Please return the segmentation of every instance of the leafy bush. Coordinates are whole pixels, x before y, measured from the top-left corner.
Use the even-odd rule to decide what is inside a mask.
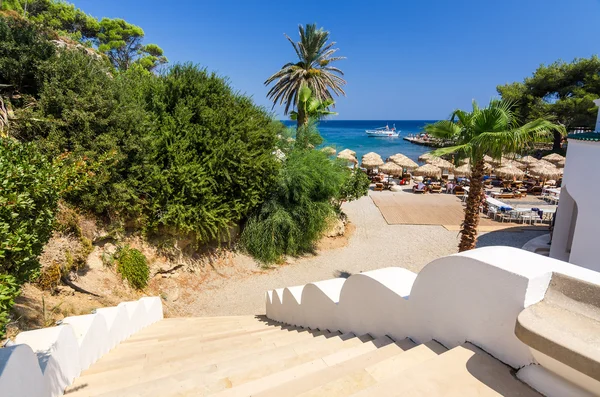
[[[149,269],[146,258],[139,250],[130,248],[129,246],[125,246],[119,251],[117,261],[117,269],[124,279],[126,279],[133,288],[142,289],[147,286],[149,275]]]
[[[370,183],[370,181],[366,173],[358,168],[352,170],[348,170],[348,176],[344,183],[341,187],[337,199],[337,207],[339,208],[344,201],[352,201],[368,194]]]
[[[59,286],[61,279],[62,275],[61,266],[59,263],[54,263],[49,266],[43,269],[40,274],[39,278],[37,280],[37,284],[39,288],[45,291],[53,291]]]
[[[59,196],[59,176],[56,168],[31,144],[21,144],[11,139],[0,139],[0,180],[2,184],[0,191],[0,273],[13,275],[19,283],[27,281],[35,274],[39,268],[38,258],[52,233]]]
[[[6,326],[9,322],[10,316],[9,318],[10,312],[20,292],[20,286],[16,279],[13,276],[5,274],[0,274],[0,339],[5,337]]]
[[[327,155],[317,150],[294,149],[289,153],[281,170],[272,198],[265,202],[259,210],[250,218],[243,231],[240,244],[253,256],[264,263],[273,263],[279,261],[285,255],[299,255],[313,250],[316,242],[322,235],[330,219],[336,215],[331,200],[337,196],[348,175],[343,165],[329,160]]]

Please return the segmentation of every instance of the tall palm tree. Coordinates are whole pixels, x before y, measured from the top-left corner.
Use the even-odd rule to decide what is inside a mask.
[[[298,115],[301,110],[307,119],[313,119],[317,121],[332,115],[337,115],[337,113],[329,110],[329,109],[335,102],[331,99],[319,100],[312,94],[312,90],[306,86],[302,86],[298,95],[298,105],[297,103],[298,112],[292,111],[290,115],[291,120],[298,120]]]
[[[443,120],[426,126],[425,131],[433,136],[444,139],[449,139],[455,142],[454,146],[436,150],[432,154],[439,156],[453,153],[459,158],[469,158],[472,170],[469,194],[467,200],[464,220],[461,230],[461,240],[459,244],[459,252],[475,248],[477,240],[477,230],[479,222],[479,209],[483,196],[484,156],[488,155],[499,160],[504,154],[521,152],[533,143],[538,142],[551,142],[555,131],[565,135],[565,128],[542,118],[520,126],[513,112],[514,104],[507,101],[492,100],[487,107],[481,108],[473,100],[472,111],[455,110],[449,120]]]
[[[285,104],[284,114],[288,114],[291,108],[297,107],[300,91],[303,86],[309,87],[317,100],[324,101],[333,99],[332,92],[337,95],[345,95],[343,87],[347,82],[341,77],[343,73],[340,69],[330,65],[346,57],[332,56],[339,50],[334,48],[335,42],[328,43],[330,33],[321,28],[317,29],[316,24],[308,24],[305,26],[299,25],[300,41],[294,42],[289,36],[284,35],[292,45],[299,61],[285,64],[281,69],[266,80],[264,84],[268,86],[275,82],[267,94],[268,98],[272,100],[274,104]],[[308,124],[308,117],[302,108],[298,108],[297,121],[298,126]]]

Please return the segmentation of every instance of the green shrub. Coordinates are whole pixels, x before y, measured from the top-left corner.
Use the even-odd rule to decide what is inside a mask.
[[[118,252],[117,263],[117,271],[121,274],[123,278],[127,280],[132,287],[138,289],[142,289],[146,287],[149,279],[149,269],[146,258],[139,250],[130,248],[129,246],[125,246]]]
[[[337,199],[337,207],[339,208],[344,201],[352,201],[368,194],[370,183],[370,181],[366,173],[358,168],[352,170],[348,170],[346,179],[344,183],[341,187]]]
[[[14,304],[16,299],[20,293],[20,286],[16,279],[13,276],[5,274],[0,274],[0,338],[5,338],[6,327],[10,320],[10,312]]]
[[[255,258],[264,263],[274,263],[280,261],[284,255],[298,255],[313,251],[315,244],[322,235],[330,219],[335,216],[335,210],[331,200],[338,196],[341,187],[347,176],[346,168],[339,163],[330,161],[326,154],[318,150],[293,149],[287,156],[278,178],[278,182],[274,187],[273,194],[248,221],[242,233],[241,240],[242,247]]]
[[[51,235],[58,204],[60,177],[57,168],[50,162],[31,144],[21,144],[11,139],[0,139],[0,274],[11,274],[21,283],[29,280],[39,269],[38,258]]]

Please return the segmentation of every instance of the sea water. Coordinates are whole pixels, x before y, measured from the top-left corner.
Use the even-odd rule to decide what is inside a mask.
[[[419,156],[433,149],[428,147],[411,143],[402,138],[414,134],[422,133],[425,125],[435,122],[437,120],[323,120],[318,124],[318,129],[324,140],[323,146],[332,146],[338,151],[349,149],[355,151],[359,160],[365,154],[369,152],[377,152],[384,160],[393,154],[401,153],[416,161]],[[365,130],[387,126],[391,128],[395,125],[396,129],[400,133],[398,137],[367,137]],[[296,126],[294,121],[283,121],[288,126]]]

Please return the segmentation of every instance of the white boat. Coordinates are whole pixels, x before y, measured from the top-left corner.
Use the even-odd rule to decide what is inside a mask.
[[[396,131],[395,125],[391,128],[390,129],[387,125],[384,127],[382,127],[371,130],[366,130],[366,132],[367,136],[372,137],[398,137],[399,135],[399,131]]]

